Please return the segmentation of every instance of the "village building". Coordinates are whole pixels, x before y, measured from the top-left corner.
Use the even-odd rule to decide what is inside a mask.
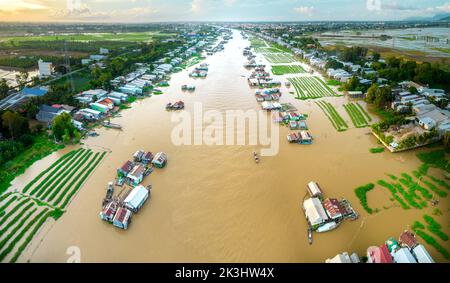
[[[128,229],[129,222],[131,221],[132,212],[126,208],[122,207],[120,207],[117,211],[113,219],[113,225],[119,228],[124,229]]]
[[[313,227],[319,225],[323,224],[328,221],[328,217],[323,207],[319,198],[312,197],[304,201],[303,206],[305,213],[306,217],[310,223]]]
[[[393,263],[392,257],[386,245],[383,245],[379,247],[374,246],[370,247],[367,249],[367,253],[368,263]]]
[[[144,179],[145,167],[139,164],[137,165],[135,165],[131,171],[126,176],[130,185],[135,186],[139,185],[143,180]]]
[[[113,220],[117,210],[117,205],[115,202],[111,202],[107,204],[100,213],[100,218],[105,221],[112,222],[113,222]]]
[[[133,189],[124,200],[124,204],[125,204],[127,208],[136,213],[142,206],[149,197],[149,190],[147,189],[143,186],[139,185],[134,188]]]
[[[166,166],[168,159],[166,154],[162,152],[158,152],[154,157],[152,161],[152,164],[159,168],[162,168]]]

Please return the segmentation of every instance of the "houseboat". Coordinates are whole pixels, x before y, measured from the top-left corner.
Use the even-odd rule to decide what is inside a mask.
[[[124,205],[130,210],[135,213],[138,211],[149,197],[150,194],[148,189],[141,185],[138,185],[131,191],[125,199],[124,201]]]
[[[187,85],[182,85],[181,89],[183,90],[181,91],[195,91],[196,87],[195,86]]]
[[[137,162],[141,162],[143,157],[145,153],[143,150],[139,150],[135,152],[133,156],[134,161]]]
[[[159,168],[162,168],[166,166],[168,160],[167,155],[163,152],[158,152],[153,159],[152,162],[153,165]]]
[[[137,165],[135,165],[135,166],[127,176],[128,183],[132,186],[136,186],[140,184],[143,181],[144,177],[145,168],[143,165],[139,164]]]
[[[115,226],[122,229],[128,229],[129,224],[131,220],[132,212],[128,209],[124,207],[120,207],[117,211],[114,217],[112,222],[114,226]]]
[[[179,102],[172,103],[168,103],[166,106],[166,110],[180,110],[184,109],[185,106],[183,101],[177,101]]]
[[[102,210],[99,215],[102,220],[109,222],[113,222],[114,217],[116,213],[118,206],[116,202],[115,202],[112,201],[107,204],[106,204]]]
[[[122,126],[118,124],[111,123],[110,121],[104,121],[103,124],[103,126],[107,128],[118,129],[122,129]]]
[[[309,132],[305,131],[300,131],[300,138],[299,143],[302,144],[312,144],[312,139],[313,139],[311,135],[310,136]]]

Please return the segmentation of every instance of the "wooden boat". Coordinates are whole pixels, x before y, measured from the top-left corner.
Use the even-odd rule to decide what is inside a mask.
[[[122,129],[122,126],[121,125],[112,123],[108,121],[104,121],[103,124],[104,127],[115,129]]]
[[[257,153],[255,152],[253,152],[253,157],[256,163],[259,163],[260,159]]]

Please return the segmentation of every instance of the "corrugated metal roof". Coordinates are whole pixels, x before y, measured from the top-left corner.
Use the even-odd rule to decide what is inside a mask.
[[[148,190],[144,187],[140,185],[135,187],[126,198],[124,202],[126,205],[133,209],[138,209],[143,203],[147,198],[149,194]]]

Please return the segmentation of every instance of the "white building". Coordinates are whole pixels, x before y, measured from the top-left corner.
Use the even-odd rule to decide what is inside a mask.
[[[408,248],[404,247],[399,249],[394,252],[393,253],[392,255],[395,263],[417,263],[416,259],[413,256]]]
[[[41,59],[39,59],[38,63],[39,73],[39,77],[42,78],[47,77],[52,75],[52,68],[53,70],[52,63],[50,62],[45,62]]]
[[[149,192],[144,186],[140,185],[135,187],[125,199],[124,203],[130,210],[134,211],[138,211],[149,197]]]
[[[313,226],[322,224],[328,220],[328,217],[325,210],[322,205],[320,200],[317,198],[310,198],[306,200],[305,200],[303,204],[303,207],[305,211],[305,214],[307,218],[311,224]]]
[[[413,252],[416,258],[418,263],[434,263],[434,261],[423,245],[419,244],[413,250]]]

